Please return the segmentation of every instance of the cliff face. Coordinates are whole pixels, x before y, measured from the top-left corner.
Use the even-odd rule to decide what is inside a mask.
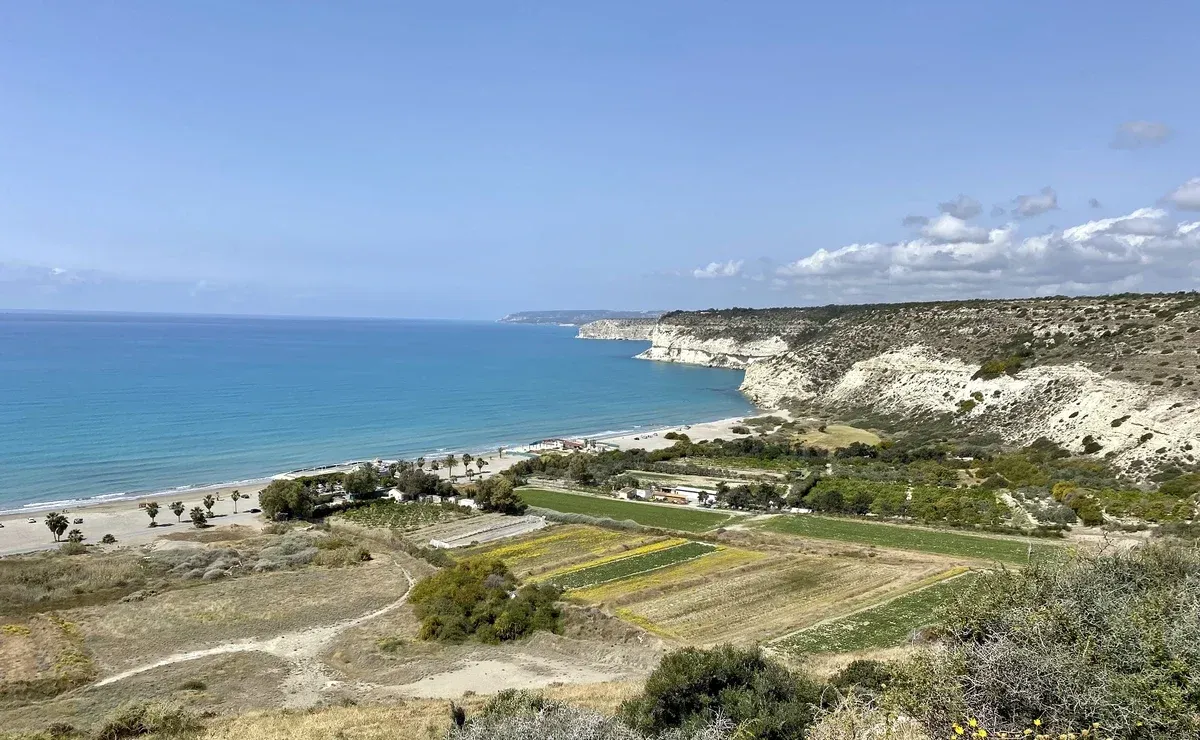
[[[577,334],[577,338],[586,339],[600,339],[650,341],[656,324],[656,319],[649,318],[645,319],[602,319],[582,325]]]
[[[653,346],[639,358],[747,368],[742,390],[762,406],[790,405],[822,414],[882,414],[897,418],[947,415],[966,430],[995,433],[1014,443],[1025,444],[1043,435],[1076,452],[1089,451],[1133,475],[1145,476],[1167,465],[1193,466],[1200,458],[1200,308],[1200,295],[1127,295],[1097,298],[1021,300],[675,313],[665,315],[653,331]]]

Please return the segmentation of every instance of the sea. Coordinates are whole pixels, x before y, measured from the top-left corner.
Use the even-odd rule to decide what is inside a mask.
[[[739,416],[754,408],[738,390],[742,372],[632,359],[648,342],[577,340],[573,327],[430,320],[268,318],[69,313],[0,312],[0,511],[244,482],[295,469],[367,459],[409,459],[452,452],[481,452],[555,436],[596,436]]]

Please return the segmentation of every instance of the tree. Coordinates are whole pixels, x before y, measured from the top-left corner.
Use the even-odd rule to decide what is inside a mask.
[[[474,459],[473,456],[468,453],[464,453],[462,456],[462,463],[465,469],[465,473],[469,479],[472,475],[472,472],[470,466],[472,460]]]
[[[212,517],[212,509],[215,503],[215,499],[212,494],[208,494],[203,498],[202,502],[204,506],[207,511],[207,517]]]
[[[364,499],[372,497],[379,489],[379,477],[373,465],[363,464],[345,475],[343,482],[343,486],[352,499]]]
[[[181,521],[181,515],[185,512],[186,508],[182,501],[175,501],[170,504],[169,508],[177,517],[177,522]]]
[[[79,544],[83,541],[84,537],[82,531],[76,528],[77,529],[72,529],[67,534],[67,538],[68,542]]]
[[[311,516],[316,503],[316,495],[302,483],[296,480],[275,480],[260,492],[259,497],[260,505],[267,517],[273,519],[281,515],[288,517],[305,519]]]
[[[594,477],[588,465],[588,461],[586,456],[577,453],[571,457],[568,467],[568,474],[573,481],[581,485],[590,485],[594,483]]]
[[[475,458],[475,463],[477,468],[480,475],[482,475],[483,469],[488,463],[482,456]]]
[[[57,512],[51,512],[46,515],[45,523],[47,527],[52,533],[55,542],[58,542],[69,525],[68,519],[63,513]]]
[[[561,613],[556,603],[560,591],[552,585],[527,585],[518,589],[517,580],[500,559],[470,558],[444,569],[421,581],[412,589],[410,600],[415,614],[421,621],[420,638],[451,642],[461,642],[471,637],[483,642],[492,643],[520,638],[537,630],[561,631]]]
[[[416,461],[416,466],[419,470],[423,470],[425,466],[426,462],[425,457],[418,457]]]
[[[197,506],[191,509],[190,513],[190,517],[193,524],[198,530],[206,527],[208,518],[204,510],[201,507]]]
[[[764,657],[757,648],[742,649],[724,645],[709,650],[686,648],[666,655],[647,680],[642,694],[623,703],[618,714],[628,725],[643,733],[657,735],[678,728],[688,731],[710,724],[720,716],[740,727],[739,736],[764,740],[789,740],[803,737],[820,704],[820,686],[806,677],[792,675],[781,665]]]
[[[495,476],[491,478],[482,480],[475,485],[475,500],[481,510],[514,515],[524,514],[527,506],[515,492],[512,482],[505,476]]]
[[[497,447],[498,457],[502,459],[504,451],[504,447]]]
[[[159,512],[159,503],[152,501],[145,505],[145,510],[151,521],[149,526],[153,527],[157,526],[156,521],[156,517]]]
[[[233,502],[234,508],[234,513],[237,514],[238,513],[237,506],[237,502],[243,497],[239,490],[236,489],[231,492],[230,497]]]
[[[448,471],[448,476],[453,479],[453,467],[457,464],[458,460],[454,454],[450,454],[445,457],[444,464]]]

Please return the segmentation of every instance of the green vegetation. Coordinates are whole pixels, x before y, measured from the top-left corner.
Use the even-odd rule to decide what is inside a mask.
[[[152,502],[147,503],[144,510],[150,519],[150,527],[156,527],[156,518],[160,510],[158,502],[150,501]]]
[[[435,524],[473,516],[474,512],[470,509],[447,503],[408,502],[402,503],[390,500],[372,502],[366,506],[350,509],[341,514],[341,517],[350,522],[361,526],[379,528],[387,528],[403,531],[411,531]]]
[[[559,590],[552,585],[526,585],[519,588],[516,579],[500,559],[475,558],[461,561],[417,583],[409,600],[421,625],[419,634],[422,639],[452,642],[461,642],[473,638],[481,642],[492,643],[519,638],[538,630],[561,632],[561,614],[556,602]]]
[[[550,582],[564,589],[572,589],[583,588],[638,575],[654,570],[697,558],[717,549],[715,545],[699,542],[688,542],[676,546],[610,561],[597,565],[573,571],[551,578]]]
[[[259,502],[265,516],[269,519],[283,517],[305,519],[310,518],[317,503],[317,496],[310,487],[298,480],[274,480],[259,493]]]
[[[47,528],[51,531],[54,541],[58,542],[63,534],[67,529],[69,525],[69,520],[62,512],[49,512],[46,516],[44,521]]]
[[[708,511],[624,501],[598,496],[560,492],[533,488],[525,488],[517,491],[522,500],[530,506],[562,512],[620,520],[631,520],[645,526],[689,532],[700,532],[710,530],[726,523],[730,519],[729,515]]]
[[[190,512],[190,518],[195,528],[202,529],[206,527],[208,516],[202,508],[198,507],[193,507]]]
[[[880,482],[858,479],[837,477],[819,479],[803,497],[800,504],[819,512],[862,515],[869,513],[889,517],[910,517],[926,522],[943,522],[955,525],[999,525],[1009,513],[1009,508],[998,501],[994,492],[980,488],[954,488],[946,486],[909,485],[897,482]]]
[[[914,631],[930,623],[937,609],[954,599],[958,593],[967,588],[973,576],[968,575],[939,582],[893,599],[885,603],[854,614],[821,624],[789,636],[774,644],[780,649],[798,654],[811,653],[843,653],[869,649],[892,647],[906,643]]]
[[[719,718],[725,718],[739,728],[738,737],[766,740],[791,740],[804,737],[806,728],[813,723],[821,695],[821,686],[807,677],[794,675],[778,664],[763,657],[757,648],[741,649],[726,645],[710,650],[688,648],[666,655],[647,680],[642,695],[624,702],[618,714],[630,727],[647,734],[679,729],[690,732],[711,724]]]
[[[498,476],[480,481],[473,485],[469,492],[474,498],[478,506],[485,511],[502,513],[512,515],[519,515],[525,513],[526,505],[516,493],[510,478]]]
[[[1036,720],[1048,726],[1083,728],[1098,722],[1104,738],[1184,738],[1200,734],[1200,716],[1195,709],[1200,699],[1195,677],[1200,674],[1200,613],[1195,608],[1195,584],[1200,576],[1200,553],[1191,548],[1150,545],[1123,552],[1039,563],[1022,570],[1001,570],[981,575],[941,612],[939,621],[942,650],[923,652],[901,669],[893,689],[898,709],[922,720],[931,731],[973,717],[994,736],[1002,731],[1019,733]]]
[[[863,520],[841,519],[808,515],[774,517],[763,524],[764,528],[781,533],[900,549],[1005,562],[1025,563],[1031,548],[1034,556],[1056,552],[1056,547],[996,536],[986,537],[946,531],[939,531]]]

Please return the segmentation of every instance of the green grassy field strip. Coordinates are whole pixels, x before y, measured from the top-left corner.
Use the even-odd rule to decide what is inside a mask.
[[[951,600],[976,577],[972,572],[963,575],[946,579],[903,595],[884,603],[835,620],[827,621],[779,640],[772,645],[775,649],[796,654],[819,653],[840,653],[892,647],[904,644],[913,631],[931,622],[936,609]]]
[[[594,566],[572,571],[550,579],[553,583],[565,589],[590,587],[635,576],[698,558],[716,550],[716,546],[700,542],[690,542],[661,550],[611,561]]]
[[[955,532],[940,531],[875,522],[807,515],[773,517],[762,525],[764,529],[788,534],[939,554],[1017,563],[1026,563],[1029,552],[1029,543],[1025,540],[979,536]],[[1032,546],[1033,557],[1055,552],[1059,546],[1039,543]]]
[[[701,532],[721,526],[731,520],[729,515],[709,511],[632,502],[583,494],[577,494],[532,488],[518,490],[521,499],[531,506],[566,513],[572,513],[618,520],[631,520],[645,526],[689,532]]]

